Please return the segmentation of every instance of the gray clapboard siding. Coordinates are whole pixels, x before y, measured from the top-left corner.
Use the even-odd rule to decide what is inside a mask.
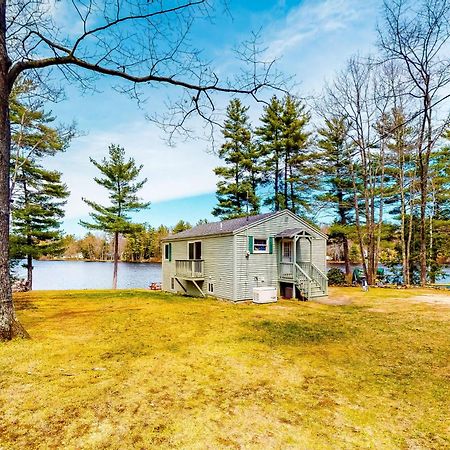
[[[204,245],[203,258],[205,261],[205,283],[213,283],[214,287],[214,291],[213,295],[220,298],[233,299],[234,295],[233,288],[233,235],[203,239]]]
[[[172,261],[163,261],[163,279],[162,290],[172,291],[171,286],[171,278],[175,276],[176,267],[174,261],[188,259],[188,242],[201,241],[202,245],[202,258],[204,261],[204,270],[205,280],[197,282],[205,294],[207,294],[208,283],[212,283],[214,287],[214,296],[227,299],[233,299],[233,235],[228,236],[206,237],[172,241]],[[179,280],[189,295],[199,295],[199,291],[192,282],[184,280]],[[176,281],[173,292],[183,293],[184,291]]]
[[[270,218],[262,223],[254,225],[250,225],[247,230],[239,232],[236,236],[236,266],[237,288],[235,299],[238,301],[252,298],[253,287],[270,286],[278,287],[278,269],[279,241],[274,245],[273,254],[254,253],[246,257],[248,246],[248,236],[252,236],[255,238],[267,238],[275,236],[281,231],[286,229],[303,228],[310,233],[315,235],[318,239],[313,240],[313,262],[320,270],[325,271],[326,240],[311,227],[298,218],[286,212],[278,216]],[[305,255],[305,260],[309,262],[310,252],[310,245],[308,240],[301,238],[298,242],[298,248],[301,252],[301,255]]]
[[[288,211],[283,211],[276,213],[265,214],[248,219],[244,218],[201,226],[183,234],[175,235],[171,240],[170,236],[166,241],[171,243],[172,249],[171,261],[163,261],[163,289],[171,292],[171,280],[175,275],[175,260],[188,260],[188,243],[194,241],[202,241],[202,258],[204,262],[204,281],[198,282],[204,293],[217,297],[237,301],[251,299],[254,287],[272,286],[280,289],[278,267],[281,239],[273,239],[272,252],[262,253],[249,252],[249,236],[253,239],[264,238],[269,240],[284,231],[295,229],[305,230],[312,239],[312,247],[308,238],[300,237],[297,242],[297,259],[307,263],[311,261],[324,273],[326,269],[326,236],[298,217]],[[180,280],[185,288],[184,291],[176,281],[173,291],[182,293],[186,290],[189,295],[199,295],[199,291],[191,281]],[[213,283],[214,293],[208,293],[208,283]],[[200,237],[195,237],[198,231]]]

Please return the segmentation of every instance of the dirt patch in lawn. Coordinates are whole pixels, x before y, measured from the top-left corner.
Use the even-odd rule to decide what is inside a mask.
[[[342,295],[337,298],[329,297],[324,297],[314,298],[310,300],[317,303],[328,305],[337,306],[349,305],[353,303],[351,297],[347,296],[342,296]]]
[[[450,306],[450,294],[439,293],[435,293],[425,294],[412,297],[408,300],[419,302],[424,302],[429,303],[446,305]]]

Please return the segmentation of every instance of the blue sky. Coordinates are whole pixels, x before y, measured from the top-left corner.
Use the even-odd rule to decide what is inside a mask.
[[[180,219],[195,223],[201,218],[213,219],[210,212],[215,203],[215,189],[216,179],[212,169],[221,163],[210,150],[209,142],[201,139],[178,141],[174,147],[168,147],[163,130],[146,120],[145,115],[164,109],[165,95],[177,96],[177,88],[152,89],[146,92],[150,99],[140,108],[133,100],[113,90],[114,80],[102,79],[97,84],[97,92],[82,93],[76,86],[66,86],[66,100],[51,107],[60,122],[71,123],[74,119],[84,134],[75,139],[65,153],[48,161],[49,166],[61,171],[71,192],[63,228],[66,232],[82,235],[86,232],[78,223],[80,219],[86,219],[89,210],[80,197],[104,202],[107,196],[93,180],[96,170],[89,161],[89,155],[98,160],[106,155],[108,145],[112,143],[124,146],[128,154],[144,165],[142,173],[149,181],[141,193],[144,199],[153,203],[149,210],[138,215],[139,220],[156,226],[160,224],[173,225]],[[205,54],[224,76],[233,75],[232,48],[250,37],[251,32],[260,30],[268,55],[279,58],[278,68],[293,76],[300,96],[319,95],[324,82],[332,79],[334,72],[342,68],[349,57],[357,52],[365,54],[373,50],[376,37],[376,22],[381,0],[332,0],[286,1],[252,0],[244,1],[230,0],[231,16],[219,13],[212,24],[205,24],[191,36],[197,46],[205,49]],[[249,102],[251,116],[255,123],[261,111],[261,105]],[[203,125],[199,119],[192,122],[198,136],[202,135]],[[225,98],[219,108],[226,107]]]

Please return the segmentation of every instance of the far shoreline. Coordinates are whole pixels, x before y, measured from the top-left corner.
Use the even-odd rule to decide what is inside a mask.
[[[99,262],[112,263],[113,261],[109,259],[105,260],[99,259],[94,259],[72,258],[40,258],[35,261],[43,261],[66,262],[64,261],[73,262]],[[125,261],[119,260],[119,263],[142,264],[161,264],[163,260],[155,258],[150,260],[140,261]]]

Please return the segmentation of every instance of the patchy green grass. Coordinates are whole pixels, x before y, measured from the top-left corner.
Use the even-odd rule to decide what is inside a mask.
[[[213,300],[193,299],[146,291],[96,291],[38,292],[16,296],[19,318],[33,337],[31,341],[15,341],[0,345],[0,449],[17,448],[280,448],[334,449],[365,448],[439,449],[450,448],[449,412],[450,352],[449,336],[450,306],[416,302],[419,295],[450,295],[435,291],[372,289],[367,293],[353,288],[331,288],[330,300],[351,302],[340,306],[307,302],[285,301],[270,305],[234,304]]]

